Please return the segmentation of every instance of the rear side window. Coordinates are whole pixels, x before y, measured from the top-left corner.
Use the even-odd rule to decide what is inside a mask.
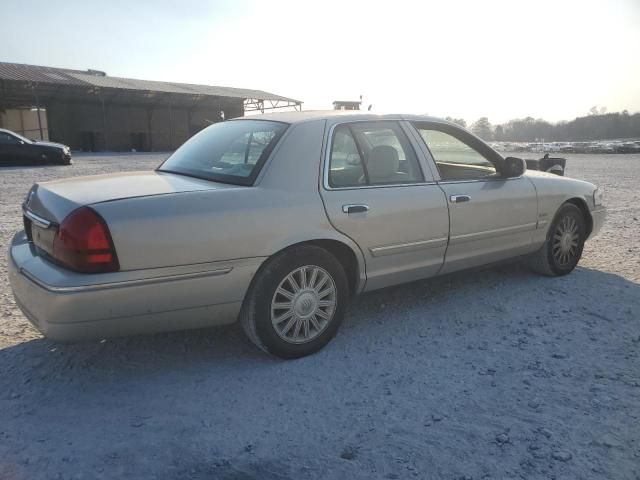
[[[343,188],[363,186],[405,184],[420,182],[424,181],[415,153],[404,133],[396,122],[384,122],[359,122],[338,125],[333,132],[329,165],[329,185],[334,188]]]
[[[174,152],[158,170],[240,185],[252,185],[262,165],[287,127],[284,123],[260,120],[237,120],[215,124],[198,133]]]
[[[3,132],[0,132],[0,144],[17,144],[18,140],[14,137],[13,136]]]

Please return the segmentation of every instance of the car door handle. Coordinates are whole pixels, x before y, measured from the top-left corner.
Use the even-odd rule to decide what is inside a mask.
[[[459,195],[451,195],[450,198],[450,202],[453,203],[460,203],[467,202],[471,201],[471,196],[462,194],[457,194]]]
[[[364,204],[348,204],[342,206],[342,210],[343,212],[348,214],[355,213],[363,213],[369,211],[369,206]]]

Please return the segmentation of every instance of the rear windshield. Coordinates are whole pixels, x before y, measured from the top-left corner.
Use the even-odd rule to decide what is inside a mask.
[[[242,185],[252,185],[262,165],[288,126],[284,123],[260,120],[237,120],[215,124],[203,130],[191,138],[173,153],[157,170],[164,171],[217,181]]]

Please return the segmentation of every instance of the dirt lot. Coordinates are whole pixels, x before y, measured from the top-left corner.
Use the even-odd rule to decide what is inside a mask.
[[[516,265],[420,282],[362,296],[357,299],[338,337],[323,351],[309,358],[286,362],[267,357],[245,341],[237,327],[63,346],[45,340],[29,326],[13,301],[8,284],[5,258],[0,261],[0,479],[99,479],[103,478],[168,479],[369,479],[374,478],[501,479],[505,478],[640,479],[640,155],[598,156],[571,155],[567,174],[603,185],[610,214],[602,234],[588,243],[581,266],[568,278],[541,278]],[[115,156],[79,157],[73,167],[0,168],[0,251],[5,252],[13,232],[21,228],[19,204],[33,181],[88,174],[153,168],[160,155]]]

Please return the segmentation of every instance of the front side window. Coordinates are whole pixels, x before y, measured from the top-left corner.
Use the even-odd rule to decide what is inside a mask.
[[[427,145],[436,164],[442,180],[471,180],[488,178],[497,176],[495,165],[482,154],[459,139],[447,133],[438,130],[416,127]]]
[[[9,144],[7,145],[15,144],[19,143],[18,139],[12,135],[9,134],[4,132],[0,132],[0,144]]]
[[[334,130],[332,138],[329,166],[329,185],[334,188],[342,188],[375,185],[409,184],[424,181],[416,156],[404,133],[396,122],[354,122],[354,123],[338,125]]]
[[[243,185],[252,185],[262,165],[287,127],[285,123],[259,120],[237,120],[215,124],[196,134],[172,154],[157,170],[181,174],[212,180]]]

